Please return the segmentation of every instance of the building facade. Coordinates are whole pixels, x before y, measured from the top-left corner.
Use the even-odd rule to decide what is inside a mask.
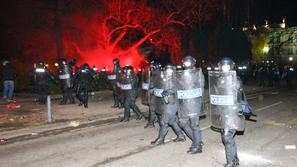
[[[297,27],[293,27],[283,28],[277,27],[279,28],[268,28],[268,42],[269,48],[268,57],[285,63],[286,62],[296,62],[297,60]]]

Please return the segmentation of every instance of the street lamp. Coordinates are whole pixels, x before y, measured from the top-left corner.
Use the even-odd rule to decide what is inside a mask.
[[[265,20],[265,25],[264,26],[265,28],[269,28],[268,20]]]
[[[286,27],[285,18],[284,19],[283,17],[282,22],[280,25],[281,28],[285,28]]]
[[[293,57],[289,57],[289,61],[293,61]]]
[[[268,46],[264,46],[263,51],[265,54],[269,52],[269,47]]]

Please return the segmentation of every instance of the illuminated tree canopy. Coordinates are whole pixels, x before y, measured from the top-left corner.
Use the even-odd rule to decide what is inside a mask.
[[[92,65],[97,65],[100,69],[104,66],[112,66],[112,59],[118,57],[122,60],[121,65],[129,64],[138,67],[145,62],[145,53],[139,50],[140,46],[152,46],[160,50],[168,49],[171,56],[170,58],[172,62],[178,62],[183,55],[183,49],[181,45],[181,40],[191,29],[203,26],[220,13],[220,0],[159,0],[85,0],[58,0],[54,1],[44,0],[37,1],[27,0],[27,3],[20,2],[13,4],[25,15],[19,15],[13,26],[20,27],[25,24],[23,28],[16,29],[13,34],[16,39],[17,47],[25,57],[34,57],[30,60],[36,60],[41,59],[53,61],[59,57],[64,56],[68,58],[76,58],[80,64],[86,62]],[[63,47],[58,53],[57,46]],[[57,38],[61,38],[61,45]],[[56,56],[62,53],[66,55]]]
[[[268,55],[269,51],[268,38],[266,33],[258,33],[260,34],[255,34],[250,37],[250,39],[252,46],[252,50],[251,48],[252,54],[252,59],[253,63],[258,64],[262,62]]]

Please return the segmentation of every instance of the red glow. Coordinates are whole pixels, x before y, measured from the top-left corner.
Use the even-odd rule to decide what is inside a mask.
[[[130,0],[81,1],[74,0],[69,3],[66,1],[62,1],[61,27],[64,50],[65,57],[69,59],[76,58],[79,64],[87,63],[91,66],[95,65],[99,69],[105,68],[110,71],[113,67],[112,60],[119,57],[121,66],[128,64],[137,69],[146,62],[145,57],[139,51],[139,47],[144,43],[149,43],[162,50],[167,45],[173,62],[178,62],[183,55],[181,44],[181,40],[183,36],[192,26],[203,21],[212,15],[204,16],[202,10],[209,11],[209,8],[216,8],[215,3],[216,0],[208,0],[198,1],[194,0],[184,1],[173,1],[161,0],[153,3],[149,0],[140,0],[136,1]],[[48,11],[48,4],[39,1],[36,5],[35,9],[39,9],[40,16],[34,15],[29,17],[24,15],[22,20],[29,20],[28,23],[32,22],[39,26],[30,26],[30,31],[20,32],[17,37],[20,50],[22,50],[25,57],[36,57],[34,61],[37,59],[42,59],[52,63],[57,61],[54,21],[55,21],[55,11]],[[20,3],[21,8],[24,4]],[[55,5],[51,4],[54,9]],[[49,1],[53,3],[57,1]],[[199,16],[196,12],[199,11]]]

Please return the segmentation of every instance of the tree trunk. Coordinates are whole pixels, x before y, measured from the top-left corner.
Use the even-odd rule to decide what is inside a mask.
[[[62,0],[56,0],[56,4],[55,17],[55,32],[56,44],[57,58],[60,59],[63,57],[64,57],[64,52],[63,39],[63,35],[61,23],[61,15],[62,11],[61,10]]]

